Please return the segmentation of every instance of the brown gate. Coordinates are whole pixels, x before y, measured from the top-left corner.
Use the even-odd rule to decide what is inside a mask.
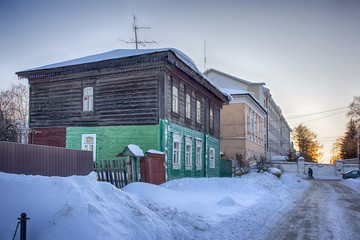
[[[155,184],[160,184],[165,182],[165,156],[164,154],[152,153],[147,153],[147,157],[141,158],[140,162],[141,182],[145,182]]]

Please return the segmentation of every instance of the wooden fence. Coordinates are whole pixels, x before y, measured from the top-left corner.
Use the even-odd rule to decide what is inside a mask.
[[[118,188],[122,188],[128,184],[128,179],[126,167],[126,160],[123,160],[119,159],[117,160],[104,160],[96,162],[94,162],[93,169],[97,174],[98,180],[104,182],[108,182],[114,185]]]
[[[24,144],[0,141],[0,171],[2,172],[20,174],[51,176],[60,176],[64,177],[74,175],[87,175],[92,172],[93,157],[92,152],[88,151],[69,149],[57,147],[44,146],[29,144]]]

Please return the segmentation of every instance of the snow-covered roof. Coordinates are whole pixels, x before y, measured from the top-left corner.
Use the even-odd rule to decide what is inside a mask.
[[[52,64],[44,66],[26,70],[24,71],[31,71],[49,69],[69,66],[82,64],[87,63],[92,63],[107,60],[116,59],[147,54],[159,52],[169,51],[170,50],[174,52],[178,58],[179,58],[185,63],[192,68],[196,68],[195,64],[190,58],[180,51],[176,49],[172,48],[162,48],[160,49],[119,49],[111,51],[84,57]]]
[[[241,90],[235,89],[223,88],[219,88],[223,91],[228,93],[229,94],[234,95],[241,94],[239,95],[248,94],[252,94],[253,96],[253,93],[251,92]]]
[[[222,92],[219,87],[206,77],[197,67],[193,60],[185,54],[179,50],[174,48],[162,48],[158,49],[119,49],[111,51],[93,55],[71,60],[52,64],[26,70],[18,72],[19,73],[39,70],[43,70],[64,67],[82,64],[91,63],[108,60],[128,57],[160,52],[171,51],[185,64],[193,70],[199,75],[207,81],[220,92],[230,101],[233,98],[229,94]]]
[[[265,85],[265,83],[264,82],[260,82],[256,83],[257,82],[251,82],[234,76],[223,72],[213,68],[211,68],[207,70],[203,73],[206,75],[211,72],[214,72],[225,76],[229,78],[231,78],[235,80],[239,81],[248,85]]]
[[[145,153],[159,154],[164,154],[166,153],[155,150],[151,149],[149,150]]]
[[[236,89],[222,88],[220,88],[222,92],[229,93],[227,94],[234,95],[246,95],[250,96],[257,105],[263,110],[267,113],[268,113],[268,110],[258,101],[254,95],[254,93],[252,92],[245,91]]]
[[[140,157],[144,157],[144,154],[142,150],[139,146],[132,144],[130,144],[126,147],[135,155],[133,156]]]

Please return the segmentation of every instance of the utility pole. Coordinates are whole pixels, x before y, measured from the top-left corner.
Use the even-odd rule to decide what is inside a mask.
[[[137,25],[136,21],[136,17],[133,13],[133,27],[135,38],[135,40],[133,41],[127,42],[129,41],[125,41],[123,42],[130,43],[135,43],[136,50],[137,48],[138,50],[138,45],[140,44],[144,46],[146,43],[150,43],[150,44],[154,43],[158,43],[154,41],[142,41],[138,40],[138,30],[141,29],[150,29],[150,27],[141,27]]]

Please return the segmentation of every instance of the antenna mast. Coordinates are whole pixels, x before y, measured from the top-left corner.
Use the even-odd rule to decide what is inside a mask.
[[[139,27],[136,22],[136,17],[134,13],[133,15],[133,28],[135,36],[135,41],[131,41],[131,42],[124,41],[124,42],[129,43],[135,43],[136,49],[138,49],[138,45],[140,44],[144,46],[145,46],[146,43],[150,43],[150,44],[154,43],[158,43],[154,41],[142,41],[138,40],[138,30],[141,29],[150,29],[150,27]]]
[[[206,68],[206,40],[204,40],[204,71],[208,70]]]

